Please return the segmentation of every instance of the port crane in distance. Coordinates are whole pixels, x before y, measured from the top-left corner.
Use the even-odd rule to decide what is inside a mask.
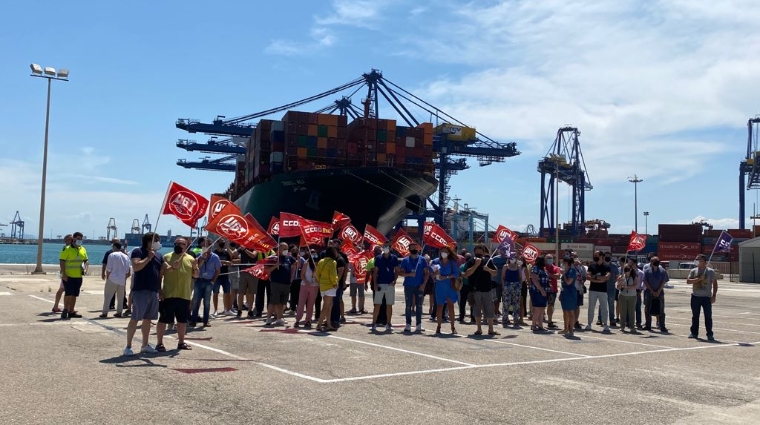
[[[19,211],[16,211],[13,220],[9,223],[11,226],[11,236],[10,234],[11,239],[24,239],[24,228],[25,222],[21,219]]]
[[[251,137],[255,128],[254,120],[264,118],[274,114],[285,112],[322,99],[339,95],[350,90],[350,93],[339,98],[316,112],[344,115],[351,118],[379,118],[380,98],[384,99],[388,106],[410,127],[414,127],[422,123],[411,110],[452,125],[470,128],[462,122],[384,77],[380,70],[373,69],[358,78],[315,95],[297,101],[259,112],[229,119],[220,115],[210,123],[203,123],[195,119],[180,119],[175,122],[176,127],[191,133],[204,133],[209,135]],[[431,217],[440,225],[445,225],[443,217],[449,200],[449,180],[451,176],[469,168],[467,158],[475,158],[480,166],[486,166],[520,154],[515,142],[504,143],[498,142],[476,131],[468,140],[456,140],[444,131],[436,131],[433,137],[433,151],[437,157],[434,161],[436,176],[439,182],[437,201],[430,198],[406,219],[417,219],[420,228],[425,220]],[[177,164],[186,168],[219,169],[218,165],[208,165],[212,161],[197,163],[191,163],[181,160]],[[366,89],[361,108],[354,104],[350,99],[364,89]]]
[[[747,124],[748,130],[748,134],[746,155],[739,165],[739,229],[746,229],[746,225],[745,192],[753,189],[760,189],[760,143],[758,139],[760,138],[760,117],[755,117],[748,120]]]
[[[575,127],[565,126],[558,129],[555,139],[545,157],[538,162],[538,171],[541,175],[540,225],[539,234],[548,234],[558,236],[559,223],[555,223],[556,198],[558,187],[558,181],[570,185],[572,192],[572,215],[568,229],[572,236],[582,236],[585,232],[585,192],[594,189],[588,176],[579,141],[580,131]]]

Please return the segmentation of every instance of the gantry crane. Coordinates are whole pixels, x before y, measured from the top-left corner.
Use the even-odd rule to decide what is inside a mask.
[[[111,241],[112,238],[111,233],[113,230],[113,238],[118,238],[118,232],[114,218],[110,218],[107,227],[107,233],[106,240]]]
[[[760,117],[756,117],[748,120],[747,124],[748,130],[748,136],[746,156],[740,163],[739,170],[739,229],[746,229],[745,220],[746,216],[745,203],[745,191],[753,189],[760,189],[760,147],[758,138],[760,137]],[[745,187],[745,175],[748,176]]]
[[[142,232],[143,234],[151,232],[152,226],[152,225],[149,220],[148,214],[146,214],[143,221],[142,226]]]
[[[13,219],[10,223],[11,227],[11,239],[24,239],[24,222],[20,216],[19,211],[16,211]]]
[[[593,189],[589,179],[581,151],[579,139],[580,131],[574,127],[567,126],[559,129],[555,139],[547,154],[538,164],[538,170],[541,174],[540,228],[539,233],[544,234],[546,230],[558,237],[558,223],[555,223],[555,201],[558,188],[558,181],[566,183],[572,187],[572,217],[570,221],[570,231],[573,236],[579,236],[584,233],[585,213],[585,192]]]
[[[133,219],[132,226],[131,224],[130,232],[133,233],[137,234],[140,233],[141,227],[140,223],[138,219]]]
[[[379,118],[379,100],[381,96],[409,127],[419,126],[420,122],[410,111],[411,105],[425,116],[435,117],[444,124],[469,128],[460,121],[385,78],[379,70],[374,69],[359,78],[313,96],[271,109],[230,119],[220,115],[209,124],[193,119],[179,119],[176,123],[177,128],[193,133],[197,132],[215,135],[250,137],[256,129],[253,120],[292,109],[351,89],[351,93],[318,110],[318,112],[334,113],[353,118]],[[466,138],[454,137],[450,132],[451,126],[436,126],[437,130],[433,137],[433,151],[438,155],[434,161],[439,184],[437,203],[429,198],[421,202],[432,207],[423,212],[417,210],[406,218],[417,219],[421,228],[426,218],[431,217],[440,225],[445,225],[444,218],[445,209],[448,202],[449,180],[452,175],[468,168],[467,158],[476,158],[481,166],[486,166],[520,154],[514,142],[506,143],[497,142],[473,130],[471,136]],[[365,88],[367,93],[363,99],[361,108],[351,103],[351,98]],[[199,164],[193,162],[192,167],[208,169],[220,169],[208,159]],[[190,163],[180,160],[177,164],[191,169]]]

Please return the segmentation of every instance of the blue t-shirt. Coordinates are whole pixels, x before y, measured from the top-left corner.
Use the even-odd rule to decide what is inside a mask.
[[[270,273],[270,281],[274,283],[287,284],[291,284],[291,269],[293,261],[293,258],[289,256],[280,256],[279,260],[281,265]]]
[[[154,258],[140,270],[134,273],[134,285],[130,291],[145,291],[158,292],[160,288],[161,280],[160,274],[162,266],[164,262],[163,255],[156,252]],[[131,253],[131,258],[141,260],[147,258],[150,251],[139,248],[135,248]]]
[[[199,267],[199,279],[209,280],[213,279],[215,274],[217,270],[221,270],[221,262],[220,257],[216,254],[212,252],[207,259],[203,260]]]
[[[575,285],[577,278],[578,272],[574,267],[570,267],[568,271],[564,273],[562,277],[562,281],[561,285],[563,291],[575,291],[576,289]],[[566,278],[570,277],[573,281],[569,284],[566,283]]]
[[[608,293],[612,292],[616,289],[616,285],[617,279],[620,274],[620,269],[617,264],[611,262],[609,266],[610,270],[610,276],[607,283],[607,289]]]
[[[399,266],[399,259],[394,255],[390,253],[386,259],[383,254],[375,257],[375,267],[377,270],[377,276],[378,284],[389,284],[394,283],[395,272],[395,268]]]
[[[419,286],[423,284],[424,272],[428,267],[427,261],[423,257],[418,255],[416,259],[412,259],[409,255],[400,261],[400,266],[406,273],[415,272],[415,276],[411,277],[405,277],[403,285],[413,287]]]
[[[493,266],[498,270],[496,276],[492,277],[492,281],[501,284],[502,280],[502,271],[508,260],[506,257],[502,257],[503,256],[499,255],[492,257],[492,262]]]

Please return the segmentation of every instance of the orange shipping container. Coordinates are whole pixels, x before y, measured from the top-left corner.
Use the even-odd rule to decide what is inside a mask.
[[[433,144],[433,139],[432,134],[430,134],[426,133],[423,138],[423,145],[426,146],[432,146]]]
[[[306,158],[308,155],[308,149],[304,147],[301,147],[297,148],[297,156],[300,158]]]
[[[329,126],[327,130],[328,130],[328,134],[327,137],[330,138],[337,138],[337,126]]]
[[[328,125],[333,127],[337,127],[339,123],[338,116],[339,115],[328,115]]]
[[[310,136],[318,136],[318,125],[311,124],[309,125],[308,126],[308,131],[307,135]]]
[[[395,137],[396,129],[396,121],[394,120],[388,120],[386,130],[387,128],[387,132],[389,140]]]
[[[317,145],[318,149],[327,149],[328,147],[327,138],[323,137],[319,137],[317,140]]]
[[[432,123],[427,123],[427,122],[419,125],[418,128],[423,128],[424,132],[425,136],[426,135],[430,134],[432,137],[433,129]]]
[[[377,162],[382,165],[386,163],[387,161],[387,159],[386,154],[382,153],[378,153],[377,156]]]
[[[396,153],[396,146],[395,142],[391,142],[386,144],[386,152],[389,153]]]
[[[319,114],[318,117],[318,125],[329,125],[331,119],[329,114]]]

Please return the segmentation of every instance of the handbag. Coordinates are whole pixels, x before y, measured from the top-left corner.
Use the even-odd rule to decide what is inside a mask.
[[[457,291],[460,291],[462,289],[463,285],[463,278],[459,277],[455,278],[452,278],[452,283],[454,287]]]

